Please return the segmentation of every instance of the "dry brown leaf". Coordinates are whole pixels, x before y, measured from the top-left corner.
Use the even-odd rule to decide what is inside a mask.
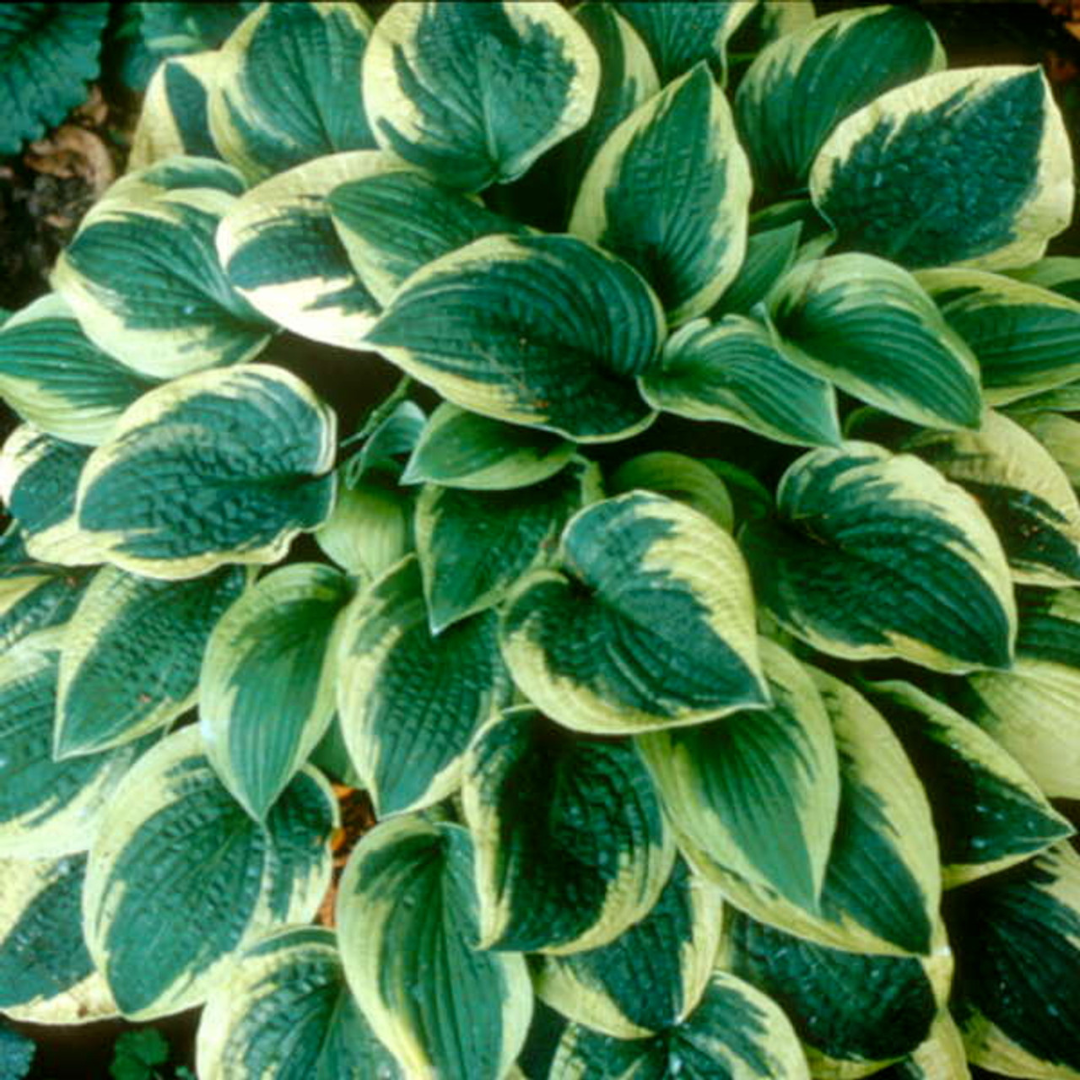
[[[103,140],[95,133],[73,124],[65,124],[48,137],[30,144],[23,158],[25,164],[34,171],[59,178],[82,178],[96,195],[100,195],[116,178],[116,171],[111,154]]]

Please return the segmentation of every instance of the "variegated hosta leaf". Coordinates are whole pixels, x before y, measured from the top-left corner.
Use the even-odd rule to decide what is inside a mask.
[[[0,452],[0,498],[22,531],[26,552],[37,561],[63,565],[84,565],[98,561],[93,542],[79,530],[75,518],[75,497],[80,473],[90,453],[90,448],[57,439],[26,424],[18,426],[5,441]]]
[[[314,538],[323,552],[360,583],[368,583],[399,561],[412,549],[413,496],[410,492],[374,482],[350,484],[345,476],[339,476],[336,499],[330,517],[315,531]]]
[[[204,368],[234,364],[253,358],[269,341],[268,326],[230,285],[218,260],[214,239],[219,223],[236,202],[236,195],[213,186],[187,186],[163,189],[143,181],[138,174],[129,174],[106,198],[98,202],[83,219],[76,237],[60,256],[50,279],[94,344],[140,374],[154,378],[173,378]]]
[[[1013,579],[1018,583],[1060,587],[1080,582],[1080,504],[1066,474],[1032,435],[1003,415],[987,410],[978,431],[948,432],[922,432],[905,439],[900,447],[921,457],[950,480],[961,485],[975,497],[997,533],[1011,567]]]
[[[479,893],[481,946],[501,950],[574,953],[608,944],[650,912],[670,874],[676,853],[646,768],[631,743],[582,739],[560,728],[529,706],[510,710],[481,729],[469,751],[463,793],[465,813],[476,845],[476,879]]]
[[[625,462],[611,475],[607,488],[614,496],[638,489],[655,492],[684,503],[704,514],[726,531],[733,532],[735,518],[734,505],[723,480],[711,467],[703,462],[685,455],[666,451],[655,451],[636,456]]]
[[[89,580],[88,571],[80,569],[65,569],[36,562],[29,557],[17,528],[14,524],[6,535],[0,538],[0,656],[22,638],[35,631],[64,623],[68,620]]]
[[[1023,266],[1041,257],[1050,238],[1063,230],[1070,222],[1074,195],[1068,136],[1041,69],[999,65],[937,72],[888,92],[842,121],[821,149],[811,171],[810,190],[815,206],[837,228],[846,247],[876,254],[914,268],[961,264],[987,269]]]
[[[334,680],[335,624],[352,591],[343,573],[318,563],[291,564],[264,577],[240,597],[217,622],[206,646],[199,683],[200,727],[209,760],[230,792],[258,822],[262,822],[279,796],[302,767],[330,724],[335,709]]]
[[[910,273],[878,257],[849,252],[799,264],[789,271],[769,295],[769,321],[780,339],[779,346],[792,363],[836,384],[841,389],[889,413],[930,427],[978,427],[982,408],[977,359],[959,335],[950,330],[936,306]]]
[[[709,313],[715,320],[726,314],[749,314],[759,302],[764,301],[773,286],[795,262],[804,223],[796,220],[766,228],[756,228],[753,216],[750,223],[751,232],[747,239],[746,252],[738,273]]]
[[[728,900],[759,921],[794,935],[842,950],[899,955],[943,955],[947,947],[937,912],[941,889],[937,841],[925,792],[901,745],[884,720],[863,697],[839,681],[814,669],[809,669],[832,721],[840,769],[840,800],[833,843],[816,912],[793,905],[773,889],[764,888],[702,854],[688,838],[680,837],[680,846],[692,865],[718,884]]]
[[[396,168],[386,168],[366,176],[346,179],[329,194],[329,209],[334,227],[351,263],[366,287],[381,306],[387,304],[403,281],[426,264],[488,234],[525,232],[525,227],[484,207],[480,202],[398,163]],[[378,159],[397,161],[389,155],[380,154]]]
[[[869,685],[866,690],[901,742],[927,791],[941,851],[944,882],[947,888],[999,871],[1025,859],[1076,831],[1054,808],[1018,762],[975,723],[908,683],[884,682]]]
[[[602,1077],[617,1077],[621,1080],[658,1080],[683,1076],[691,1080],[809,1080],[810,1074],[795,1031],[777,1004],[747,983],[727,973],[715,971],[710,979],[703,998],[694,1012],[682,1022],[651,1038],[624,1040],[601,1034],[579,1024],[570,1024],[560,1041],[548,1080],[591,1080]]]
[[[679,329],[665,344],[660,365],[639,378],[642,395],[653,407],[692,419],[729,422],[784,443],[819,445],[840,441],[834,387],[817,375],[790,362],[765,328],[755,321],[738,315],[728,315],[712,325],[705,319],[696,320]]]
[[[951,894],[959,905],[951,912],[950,927],[959,957],[956,1012],[970,1061],[981,1067],[1014,1076],[1036,1077],[1042,1080],[1071,1080],[1080,1075],[1080,856],[1067,844],[1063,843],[1002,875]]]
[[[986,402],[993,404],[1006,403],[1067,384],[1080,376],[1080,300],[1069,298],[1042,287],[984,270],[947,269],[921,271],[917,276],[920,285],[932,296],[952,330],[962,337],[978,359]]]
[[[597,153],[585,175],[571,216],[570,231],[619,255],[637,269],[656,290],[671,324],[680,324],[707,311],[737,274],[745,253],[751,186],[748,162],[735,134],[730,107],[703,62],[639,107],[611,133]]]
[[[970,495],[911,454],[893,455],[875,444],[853,441],[836,448],[813,450],[796,461],[783,476],[777,495],[777,519],[751,522],[740,537],[759,599],[785,628],[827,654],[853,659],[898,657],[944,672],[961,672],[986,667],[1006,667],[1011,661],[1016,618],[1011,580],[1003,550],[988,520]]]
[[[65,994],[101,993],[100,983],[84,943],[81,928],[81,897],[87,857],[79,853],[56,859],[34,858],[0,860],[0,1011],[47,1012]],[[73,1016],[64,1018],[68,1023],[78,1018]]]
[[[265,317],[302,336],[328,344],[356,349],[379,313],[379,305],[355,271],[331,219],[328,195],[343,182],[380,173],[391,167],[391,158],[377,151],[363,150],[319,157],[263,181],[236,201],[222,220],[216,236],[218,258],[231,285]]]
[[[816,910],[836,826],[841,789],[836,751],[828,713],[808,672],[780,646],[762,638],[760,648],[772,704],[764,709],[745,710],[713,722],[641,736],[639,746],[658,788],[665,812],[679,838],[690,842],[699,860],[774,892],[812,913]]]
[[[1038,440],[1065,474],[1074,490],[1080,491],[1080,421],[1052,412],[1039,412],[1031,414],[1011,414],[1011,418],[1017,421]]]
[[[238,962],[211,992],[199,1022],[196,1047],[198,1075],[203,1080],[290,1080],[301,1077],[333,1077],[337,1080],[405,1080],[393,1058],[375,1038],[346,984],[333,933],[320,927],[292,927],[269,933],[248,947]]]
[[[1044,288],[1074,300],[1080,300],[1080,257],[1072,256],[1050,256],[1039,260],[1029,266],[1009,270],[1007,274],[1017,280]]]
[[[431,629],[437,634],[459,620],[499,604],[523,575],[539,567],[552,565],[559,538],[569,520],[582,506],[601,498],[599,467],[578,457],[555,476],[528,487],[505,491],[467,491],[425,484],[417,501],[414,525]]]
[[[417,816],[382,823],[366,834],[351,855],[340,884],[336,906],[339,945],[348,984],[377,1038],[391,1050],[404,1075],[452,1080],[499,1080],[508,1073],[524,1042],[532,1010],[532,992],[524,956],[478,950],[479,906],[473,876],[473,850],[469,833],[457,825],[428,823]]]
[[[363,62],[364,104],[378,143],[449,186],[470,192],[520,176],[542,152],[583,126],[591,114],[600,81],[600,63],[595,47],[573,17],[558,4],[427,2],[396,5],[379,19]]]
[[[1022,765],[1047,796],[1080,799],[1080,591],[1072,589],[1051,592],[1025,591],[1020,598],[1020,617],[1015,660],[1009,670],[971,674],[967,682],[975,698],[966,712]]]
[[[1049,410],[1064,412],[1080,411],[1080,379],[1054,389],[1040,392],[1008,404],[1005,408],[1013,417]]]
[[[632,435],[647,426],[654,415],[640,396],[632,379],[655,363],[665,330],[659,302],[641,277],[627,264],[595,246],[570,236],[495,236],[483,238],[428,265],[409,278],[364,340],[410,374],[462,407],[501,420],[540,427],[584,442],[607,441]],[[393,10],[415,9],[421,5],[409,3]]]
[[[832,12],[775,41],[760,52],[741,81],[736,98],[736,116],[754,168],[755,187],[781,194],[803,189],[817,153],[838,122],[887,91],[925,74],[945,68],[945,55],[933,29],[918,11],[892,5],[854,11]]]
[[[249,940],[273,926],[313,919],[329,883],[331,870],[330,836],[339,816],[329,785],[312,769],[298,775],[269,815],[265,826],[255,823],[223,787],[203,753],[197,727],[188,727],[167,737],[130,769],[104,812],[90,852],[83,904],[85,937],[96,967],[105,977],[123,1014],[142,1019],[174,1013],[202,1002]]]
[[[618,1038],[641,1038],[681,1023],[699,1003],[712,973],[720,937],[722,903],[719,890],[690,872],[683,860],[677,860],[668,882],[648,914],[608,944],[592,950],[565,955],[534,956],[533,975],[537,996],[577,1023]]]
[[[176,155],[219,157],[209,129],[209,96],[217,76],[220,50],[210,51],[165,58],[153,73],[147,86],[142,107],[132,140],[128,170],[137,170]]]
[[[934,1020],[928,1038],[908,1057],[875,1074],[881,1080],[972,1080],[961,1034],[949,1012],[941,1011]]]
[[[428,483],[473,490],[502,490],[520,488],[546,480],[562,469],[570,460],[575,450],[573,442],[539,429],[508,424],[464,410],[449,402],[442,402],[431,415],[401,477],[403,483]]]
[[[247,586],[247,573],[239,567],[228,567],[190,581],[163,581],[139,577],[106,565],[97,572],[66,627],[60,664],[53,751],[57,759],[90,754],[128,743],[171,722],[195,704],[203,655],[216,622]]]
[[[387,473],[396,483],[403,470],[402,461],[414,451],[419,441],[427,419],[424,410],[405,396],[411,380],[406,376],[402,376],[396,389],[372,411],[353,438],[363,441],[362,448],[345,463],[346,475],[351,483],[356,483],[372,473]]]
[[[731,537],[701,513],[664,496],[638,491],[597,503],[579,512],[567,526],[558,555],[562,571],[540,570],[525,578],[512,596],[502,624],[503,652],[516,684],[531,702],[561,724],[584,732],[627,734],[715,718],[739,709],[765,705],[769,699],[758,661],[753,599],[744,563]]]
[[[496,616],[488,611],[432,635],[418,561],[410,554],[354,599],[342,619],[337,675],[337,706],[348,751],[381,817],[434,804],[457,789],[463,768],[463,756],[475,731],[502,706],[509,687],[498,647]]]
[[[0,332],[0,395],[20,417],[55,438],[85,445],[96,445],[107,439],[124,409],[154,384],[92,345],[62,297],[54,292],[31,303],[8,319]]]
[[[83,471],[78,494],[78,523],[106,552],[107,560],[131,572],[167,578],[195,577],[225,563],[268,563],[280,559],[297,533],[314,529],[328,517],[333,504],[336,416],[300,379],[283,369],[263,364],[198,373],[172,382],[143,396],[122,415],[112,440],[94,451]]]
[[[935,1017],[947,998],[952,972],[952,957],[947,951],[928,959],[841,951],[771,928],[730,907],[726,912],[719,964],[766,994],[781,1006],[804,1044],[815,1078],[868,1075],[872,1066],[908,1056],[928,1038]]]
[[[263,4],[242,21],[220,49],[209,98],[209,120],[213,141],[222,156],[241,170],[249,180],[260,180],[322,155],[374,147],[361,94],[361,62],[371,31],[371,19],[357,4],[311,3],[298,7]]]
[[[655,63],[661,83],[666,85],[690,70],[700,61],[707,61],[715,75],[722,80],[727,68],[725,49],[728,40],[755,7],[755,0],[726,0],[705,4],[694,2],[670,2],[658,0],[620,0],[614,4],[618,12],[630,22],[645,42]]]
[[[145,747],[137,744],[102,754],[65,761],[52,760],[53,720],[56,708],[57,683],[63,628],[55,627],[26,636],[0,656],[0,856],[27,858],[57,856],[85,850],[98,826],[102,810],[111,799],[118,782]]]

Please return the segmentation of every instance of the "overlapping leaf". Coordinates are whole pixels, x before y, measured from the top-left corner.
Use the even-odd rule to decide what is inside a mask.
[[[470,750],[463,793],[465,812],[476,846],[476,877],[479,896],[482,947],[504,950],[574,953],[608,944],[646,915],[654,905],[672,870],[674,847],[646,768],[630,744],[576,738],[531,708],[512,709],[482,729]]]
[[[224,563],[275,562],[298,532],[315,528],[329,515],[333,503],[334,477],[328,472],[333,462],[336,415],[292,373],[262,364],[239,368],[203,372],[174,381],[143,396],[122,415],[112,440],[94,451],[82,473],[78,497],[78,524],[107,551],[107,560],[135,573],[171,578],[193,577]]]
[[[912,455],[895,455],[869,442],[846,442],[839,448],[810,451],[787,469],[778,489],[776,519],[753,522],[740,536],[759,598],[785,628],[828,654],[854,659],[901,657],[937,670],[958,671],[1007,666],[1011,660],[1016,619],[1011,580],[1001,544],[973,497]]]
[[[607,486],[610,493],[616,495],[638,490],[651,491],[682,502],[705,515],[726,531],[733,532],[735,517],[734,504],[724,480],[710,465],[686,455],[665,451],[652,451],[632,458],[620,465],[610,477]]]
[[[83,904],[86,941],[96,968],[104,975],[124,1015],[145,1018],[173,1013],[202,1002],[245,943],[271,926],[312,919],[329,883],[331,868],[329,840],[338,812],[328,784],[311,769],[296,777],[262,827],[252,820],[221,784],[202,752],[197,728],[189,727],[166,738],[128,772],[107,808],[91,849]]]
[[[459,826],[428,823],[414,816],[383,823],[365,835],[350,858],[340,884],[336,908],[339,941],[347,982],[377,1038],[392,1052],[405,1076],[438,1076],[447,1080],[499,1080],[508,1073],[524,1042],[532,1010],[532,992],[523,956],[475,949],[479,927],[479,907],[472,875],[472,843],[467,831]]]
[[[68,569],[36,562],[28,556],[17,528],[13,527],[0,541],[0,654],[4,653],[20,639],[35,631],[64,623],[69,618],[89,580],[86,570]]]
[[[564,534],[559,557],[560,571],[540,570],[525,578],[513,595],[502,622],[503,652],[516,683],[533,703],[562,725],[592,733],[632,733],[715,718],[745,707],[763,706],[768,699],[758,662],[753,603],[745,566],[731,537],[701,513],[663,496],[637,491],[592,505],[573,517]]]
[[[836,227],[845,246],[884,257],[913,269],[958,264],[988,269],[1023,266],[1041,257],[1050,238],[1064,229],[1072,216],[1073,180],[1067,132],[1042,70],[1001,65],[937,72],[885,93],[843,121],[823,145],[811,169],[810,190],[815,206]]]
[[[638,393],[632,378],[654,364],[664,334],[662,310],[652,291],[630,266],[593,245],[569,236],[494,236],[481,239],[430,264],[408,279],[365,340],[402,368],[460,406],[502,420],[541,427],[580,441],[602,441],[626,437],[645,428],[654,415]]]

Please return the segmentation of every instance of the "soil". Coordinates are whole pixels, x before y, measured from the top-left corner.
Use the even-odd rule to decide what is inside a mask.
[[[16,310],[48,291],[48,275],[60,250],[70,241],[84,213],[122,170],[139,106],[136,97],[107,80],[89,89],[87,101],[47,137],[27,147],[23,154],[0,160],[0,309]],[[979,0],[927,1],[917,5],[937,29],[953,67],[997,63],[1042,65],[1052,83],[1074,142],[1074,160],[1080,161],[1080,0],[1038,0],[1038,4]],[[274,361],[301,372],[317,391],[340,406],[343,433],[354,429],[364,403],[390,391],[397,377],[390,365],[373,356],[358,364],[356,356],[284,335],[275,344]],[[114,1042],[119,1033],[141,1025],[113,1020],[72,1028],[49,1028],[24,1024],[11,1024],[39,1044],[30,1080],[101,1080],[107,1076]],[[162,1080],[173,1077],[175,1065],[194,1069],[194,1033],[198,1015],[195,1010],[154,1023],[174,1049],[169,1066],[160,1070]],[[345,827],[335,839],[335,880],[354,841],[373,821],[368,803],[351,789],[340,789]],[[1068,231],[1051,243],[1052,254],[1080,254],[1080,213]],[[877,4],[881,0],[817,0],[817,12]],[[16,421],[0,402],[0,440],[4,439]],[[326,904],[319,917],[327,925],[332,919],[332,905]],[[975,1080],[992,1080],[993,1075],[974,1068]]]

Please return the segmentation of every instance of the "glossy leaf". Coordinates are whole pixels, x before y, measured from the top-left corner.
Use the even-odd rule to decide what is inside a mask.
[[[636,490],[651,491],[682,502],[705,515],[726,531],[731,532],[734,526],[734,506],[726,485],[718,473],[708,465],[687,455],[664,451],[654,451],[636,456],[625,462],[610,476],[607,487],[612,496]]]

